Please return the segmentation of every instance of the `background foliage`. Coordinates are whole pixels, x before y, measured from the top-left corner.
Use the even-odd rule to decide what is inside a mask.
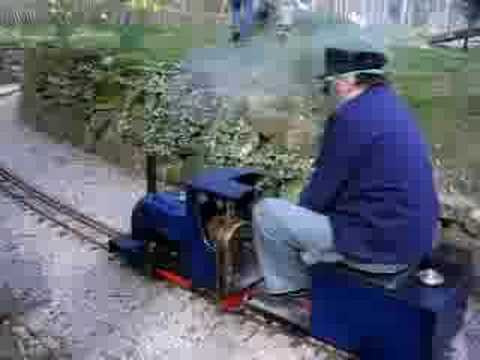
[[[275,175],[270,178],[273,187],[283,187],[283,183],[292,183],[308,174],[309,158],[301,155],[296,149],[270,143],[260,143],[259,136],[251,128],[248,119],[225,109],[218,112],[218,119],[194,117],[191,110],[194,90],[187,81],[182,89],[185,99],[182,110],[174,112],[171,108],[176,99],[168,99],[172,84],[170,79],[178,73],[179,62],[188,49],[213,44],[216,36],[215,27],[184,25],[178,27],[166,26],[142,26],[143,49],[122,49],[120,40],[123,33],[120,25],[106,24],[91,24],[72,27],[71,32],[67,34],[69,47],[73,53],[86,51],[89,55],[75,60],[64,67],[51,68],[47,73],[39,74],[39,89],[49,102],[66,106],[77,100],[85,104],[87,130],[99,138],[108,131],[117,131],[125,140],[142,147],[145,151],[159,153],[165,162],[174,164],[181,160],[191,145],[202,145],[207,166],[221,166],[240,165],[257,166]],[[441,113],[454,119],[460,117],[452,110],[461,108],[458,94],[449,94],[433,97],[434,85],[439,74],[461,73],[480,55],[476,48],[467,54],[453,49],[421,49],[403,48],[395,50],[395,83],[420,115],[423,125],[433,142],[452,133],[457,127],[455,121],[439,121],[437,114]],[[25,47],[61,46],[56,24],[25,25],[0,29],[0,43]],[[218,108],[227,108],[231,105],[229,99],[216,99]],[[69,16],[58,16],[58,23],[69,23]],[[305,108],[301,110],[308,119],[309,108]],[[112,113],[107,118],[98,114]]]
[[[257,168],[266,172],[265,186],[266,190],[275,193],[286,189],[287,185],[304,178],[308,173],[310,165],[310,158],[302,155],[298,149],[262,141],[260,134],[255,131],[250,123],[237,114],[228,111],[229,102],[217,99],[219,108],[225,107],[224,111],[220,110],[215,118],[193,117],[192,102],[187,98],[184,105],[186,111],[173,111],[179,106],[175,99],[169,100],[169,87],[173,84],[168,80],[179,73],[179,63],[175,61],[159,61],[138,60],[121,51],[104,50],[73,57],[70,61],[65,61],[62,66],[52,65],[49,71],[40,72],[37,77],[37,92],[42,100],[61,106],[68,106],[74,102],[80,102],[84,105],[86,116],[86,129],[98,139],[108,128],[113,129],[127,142],[143,148],[145,152],[159,155],[163,164],[177,164],[183,161],[186,155],[199,151],[203,153],[205,165],[210,167],[223,166],[245,166]],[[105,111],[110,113],[107,122],[97,114]],[[193,85],[187,82],[180,84],[184,87]],[[182,95],[190,93],[183,88]]]

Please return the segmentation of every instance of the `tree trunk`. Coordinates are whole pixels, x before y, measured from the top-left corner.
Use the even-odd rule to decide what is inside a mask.
[[[463,45],[463,49],[464,51],[468,51],[469,47],[469,40],[470,30],[472,26],[472,22],[469,22],[468,25],[466,34],[464,38]]]
[[[389,24],[390,22],[389,9],[390,1],[388,0],[384,0],[383,3],[383,18],[382,20],[383,24]]]
[[[469,35],[465,36],[463,44],[463,49],[464,51],[468,51],[469,36],[467,36]]]
[[[407,0],[403,0],[402,4],[401,15],[400,20],[401,24],[408,24],[408,19],[409,1]]]
[[[362,15],[365,20],[365,21],[367,24],[371,24],[372,20],[371,19],[371,10],[369,2],[371,0],[363,0],[362,6],[362,10],[363,14]]]
[[[409,1],[408,12],[407,10],[408,16],[407,23],[409,26],[413,26],[415,25],[414,22],[415,19],[414,14],[416,9],[416,5],[415,0],[414,0],[410,2]],[[423,1],[425,0],[421,0]]]
[[[446,19],[445,23],[447,28],[447,32],[451,30],[451,13],[453,0],[446,0],[446,6],[445,13]]]

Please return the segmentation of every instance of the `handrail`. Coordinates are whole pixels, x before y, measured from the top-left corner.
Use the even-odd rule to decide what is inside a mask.
[[[480,27],[472,27],[474,28],[456,30],[432,36],[430,40],[430,44],[435,45],[433,44],[438,44],[463,39],[467,36],[469,37],[480,36]]]

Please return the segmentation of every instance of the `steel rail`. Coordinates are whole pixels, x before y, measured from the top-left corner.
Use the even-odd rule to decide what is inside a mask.
[[[31,200],[27,200],[25,196],[8,188],[4,183],[0,183],[0,191],[9,197],[21,203],[24,207],[29,209],[49,221],[73,234],[81,239],[89,242],[104,249],[108,249],[108,244],[97,240],[91,236],[85,235],[85,233],[77,229],[73,225],[68,224],[64,221],[59,220],[57,216],[50,211],[43,209],[40,205],[36,204]]]
[[[3,166],[0,166],[0,179],[1,183],[9,183],[25,193],[26,197],[34,199],[55,210],[69,216],[74,220],[107,236],[114,237],[123,235],[121,232],[93,218],[82,213],[58,199],[46,194],[45,193],[16,175],[12,171],[7,169]]]

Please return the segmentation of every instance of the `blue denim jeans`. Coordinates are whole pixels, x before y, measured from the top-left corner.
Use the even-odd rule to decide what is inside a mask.
[[[307,267],[319,262],[341,262],[359,270],[375,273],[394,273],[405,269],[406,265],[360,264],[355,262],[336,251],[332,226],[329,217],[296,205],[284,199],[265,198],[254,207],[253,214],[254,243],[258,259],[260,270],[264,277],[265,290],[270,293],[280,293],[302,289],[307,289],[311,287],[311,278]]]
[[[249,35],[254,24],[254,17],[253,0],[230,0],[231,9],[232,15],[232,25],[240,30],[241,36],[247,36]],[[243,11],[243,17],[242,14],[242,9]]]

